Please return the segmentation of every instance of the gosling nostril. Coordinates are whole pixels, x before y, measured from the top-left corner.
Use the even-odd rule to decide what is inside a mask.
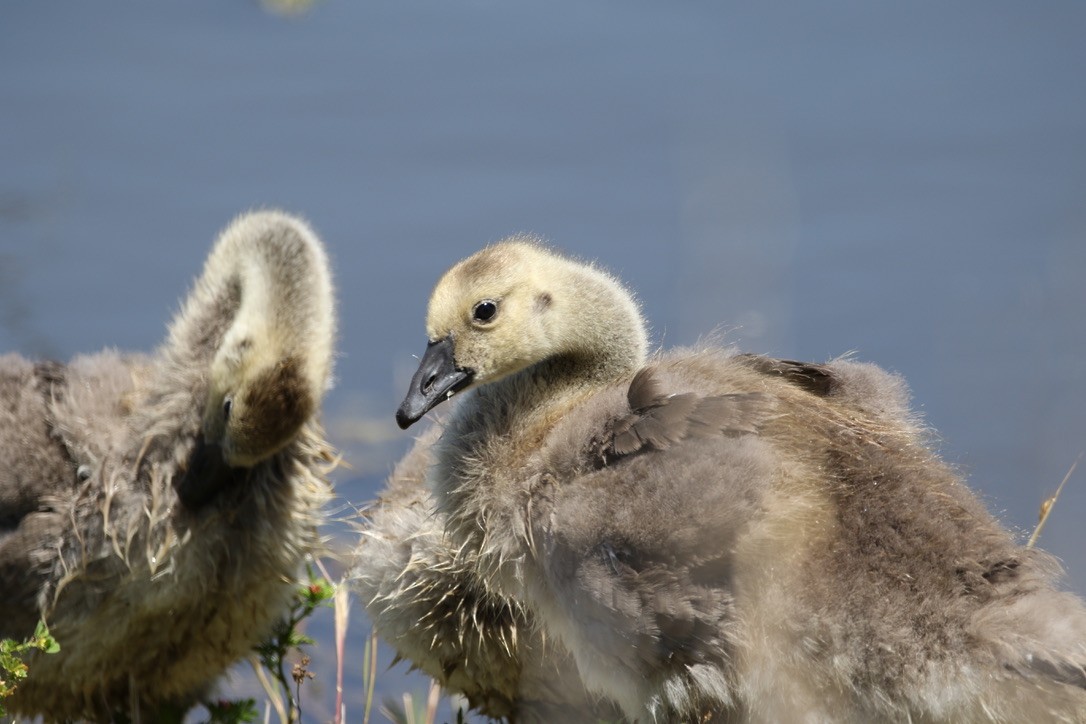
[[[437,379],[437,375],[434,374],[427,378],[422,387],[423,394],[428,394],[432,388]]]

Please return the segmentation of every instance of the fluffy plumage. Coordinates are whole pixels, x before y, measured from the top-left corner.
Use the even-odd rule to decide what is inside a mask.
[[[61,645],[60,653],[32,658],[31,674],[5,706],[21,715],[107,720],[120,711],[133,718],[162,706],[188,706],[266,633],[284,608],[304,557],[319,547],[318,527],[330,489],[325,476],[331,455],[315,416],[329,380],[335,325],[332,286],[323,246],[304,222],[279,212],[258,212],[239,217],[222,233],[161,349],[148,356],[104,352],[62,364],[29,362],[10,354],[0,361],[0,636],[22,638],[44,617]]]
[[[1086,610],[1080,600],[1053,587],[1058,568],[1049,555],[1020,547],[931,449],[922,428],[908,410],[903,381],[872,366],[848,361],[812,365],[734,354],[720,349],[678,350],[646,359],[644,323],[629,293],[603,272],[521,239],[487,248],[449,270],[434,290],[426,322],[430,345],[397,418],[406,426],[454,392],[465,391],[435,440],[419,443],[435,461],[426,472],[461,580],[523,612],[547,638],[569,652],[587,689],[615,702],[630,721],[1002,722],[1086,720]]]
[[[350,578],[380,636],[395,649],[398,655],[436,679],[446,690],[465,696],[473,708],[491,718],[546,724],[551,722],[612,721],[621,716],[616,706],[585,691],[570,655],[561,647],[546,641],[521,604],[486,590],[476,574],[472,555],[458,555],[445,534],[444,517],[435,510],[434,499],[425,483],[426,470],[434,464],[432,447],[440,428],[433,427],[393,471],[379,501],[365,511],[362,537]]]

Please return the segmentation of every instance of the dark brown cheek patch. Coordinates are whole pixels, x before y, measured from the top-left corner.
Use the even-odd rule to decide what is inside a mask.
[[[249,423],[242,434],[245,439],[238,441],[255,454],[266,453],[283,445],[314,412],[315,403],[301,372],[301,365],[295,356],[281,361],[274,367],[256,378],[245,393],[244,399],[246,415]]]

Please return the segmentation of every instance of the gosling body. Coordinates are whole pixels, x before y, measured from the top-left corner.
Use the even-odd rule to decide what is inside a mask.
[[[134,720],[171,707],[183,710],[208,693],[216,678],[252,648],[284,611],[303,559],[321,545],[317,531],[331,490],[325,476],[331,454],[315,415],[329,381],[335,324],[331,279],[322,245],[309,228],[295,217],[268,211],[240,216],[223,232],[160,350],[150,355],[122,355],[111,351],[77,358],[66,364],[32,363],[13,355],[0,358],[0,382],[4,403],[0,421],[0,611],[0,636],[20,639],[32,633],[37,620],[44,619],[61,645],[60,653],[31,657],[30,676],[4,705],[13,713],[47,718],[108,720],[122,713]]]

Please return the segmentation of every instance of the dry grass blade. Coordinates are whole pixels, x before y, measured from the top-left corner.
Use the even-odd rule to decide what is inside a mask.
[[[379,708],[379,712],[387,719],[395,724],[405,724],[406,719],[400,711],[400,705],[390,699],[386,699]]]
[[[1040,510],[1039,521],[1028,541],[1026,547],[1031,548],[1035,545],[1046,522],[1063,488],[1073,473],[1083,456],[1081,452],[1079,456],[1073,463],[1058,487],[1054,495],[1047,499],[1043,502]]]
[[[363,715],[363,724],[369,724],[375,690],[377,661],[377,638],[376,631],[372,629],[364,651],[363,664],[363,679],[365,683],[365,705]]]
[[[264,669],[259,660],[256,656],[250,656],[249,662],[257,678],[263,689],[268,700],[279,716],[279,720],[285,724],[289,721],[288,715],[278,688],[268,677]]]
[[[434,724],[437,716],[437,710],[439,702],[441,690],[436,681],[431,680],[428,695],[426,713],[425,724]]]
[[[337,663],[336,674],[336,700],[334,720],[334,724],[341,724],[345,718],[345,713],[343,703],[343,680],[345,657],[345,640],[348,627],[350,602],[349,597],[349,588],[344,580],[339,582],[334,597],[334,626]]]
[[[394,724],[414,724],[413,709],[413,697],[409,692],[403,693],[401,702],[396,701],[390,697],[385,699],[380,708],[380,713],[385,716],[388,720]]]

